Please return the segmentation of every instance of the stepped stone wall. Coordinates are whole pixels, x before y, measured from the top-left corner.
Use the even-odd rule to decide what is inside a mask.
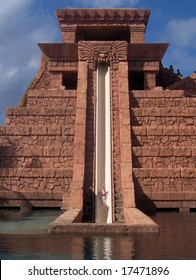
[[[130,92],[130,108],[132,124],[133,165],[133,172],[136,195],[136,204],[140,209],[173,208],[188,209],[196,207],[196,175],[195,171],[196,163],[196,132],[195,125],[196,117],[195,104],[196,98],[193,96],[187,97],[187,90],[155,90],[151,91],[134,91]]]
[[[76,90],[57,90],[37,89],[35,85],[35,89],[31,89],[27,90],[26,103],[16,108],[7,108],[6,126],[0,126],[0,206],[18,206],[22,208],[41,207],[61,207],[63,195],[70,196],[70,186],[73,175],[73,152],[75,128],[76,100]],[[39,84],[41,83],[42,76],[40,79]]]

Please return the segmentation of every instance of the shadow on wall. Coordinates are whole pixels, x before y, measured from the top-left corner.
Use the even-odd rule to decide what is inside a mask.
[[[10,207],[10,199],[13,199],[18,201],[18,207],[20,207],[20,211],[23,212],[28,212],[32,210],[32,206],[31,202],[27,199],[23,193],[14,191],[9,191],[9,194],[7,189],[1,189],[0,198],[0,203],[2,207]]]
[[[134,174],[133,173],[133,178],[135,189],[135,196],[136,208],[144,212],[153,211],[151,212],[156,211],[157,208],[155,204],[144,192],[138,180]]]

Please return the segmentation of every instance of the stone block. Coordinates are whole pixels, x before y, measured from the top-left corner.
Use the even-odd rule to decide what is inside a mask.
[[[87,103],[86,102],[86,96],[83,94],[79,93],[77,94],[76,109],[85,109],[86,110]]]
[[[150,148],[143,148],[143,156],[146,157],[151,156],[152,157],[159,156],[160,155],[160,151],[159,147],[154,147]]]
[[[174,147],[174,156],[178,157],[182,156],[183,157],[190,157],[192,153],[192,149],[191,148],[183,147]]]
[[[77,125],[84,125],[86,122],[86,112],[85,108],[81,109],[78,108],[76,112],[76,116],[75,123]]]
[[[166,148],[160,148],[160,156],[163,157],[172,157],[174,153],[174,149],[170,147]]]
[[[190,200],[195,201],[196,201],[196,192],[184,192],[184,200],[188,201],[192,201]]]
[[[85,128],[86,130],[86,125],[84,124],[77,124],[75,127],[75,132],[74,143],[75,145],[79,144],[84,145],[85,143],[85,137],[86,133]]]
[[[124,188],[122,189],[124,204],[124,208],[130,208],[135,207],[135,200],[134,189],[130,188]]]
[[[175,201],[183,201],[185,198],[185,194],[182,192],[170,192],[170,199],[168,200]]]
[[[192,152],[192,157],[196,157],[196,147],[193,147],[191,148]]]
[[[161,135],[162,137],[163,133],[163,127],[161,126],[147,126],[146,131],[147,129],[147,135]]]
[[[123,163],[122,161],[121,166],[121,178],[122,182],[131,182],[132,180],[132,164],[130,163]]]
[[[131,122],[130,117],[129,111],[126,109],[120,109],[119,112],[120,110],[119,114],[120,120],[120,125],[130,125]]]
[[[131,147],[129,143],[121,143],[121,162],[124,163],[132,163],[131,152]]]
[[[73,181],[76,182],[83,182],[84,178],[84,164],[74,163],[73,170]]]
[[[121,125],[120,128],[120,138],[123,143],[128,143],[131,147],[131,137],[130,124],[126,125]]]
[[[122,182],[121,183],[122,189],[130,189],[134,191],[134,182],[132,181],[124,181]]]
[[[85,145],[83,144],[84,145],[80,144],[76,144],[78,145],[74,145],[74,163],[77,164],[84,164],[85,162]]]
[[[150,178],[150,171],[152,170],[148,169],[144,169],[140,168],[141,169],[133,168],[133,173],[136,178]]]
[[[150,200],[151,198],[153,201],[160,200],[164,200],[162,201],[166,200],[170,200],[170,193],[168,192],[160,192],[156,191],[158,192],[151,192],[150,196]]]
[[[186,178],[191,179],[192,178],[196,178],[196,169],[181,169],[181,176],[182,178]]]
[[[125,109],[129,109],[130,105],[129,104],[129,96],[128,92],[124,92],[120,90],[122,89],[120,89],[119,94],[119,108]]]
[[[143,155],[143,148],[141,147],[133,147],[132,150],[132,154],[137,157],[142,157]]]

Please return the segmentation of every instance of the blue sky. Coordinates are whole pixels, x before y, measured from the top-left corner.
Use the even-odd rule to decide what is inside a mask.
[[[178,68],[185,77],[193,73],[196,69],[196,0],[190,0],[183,1],[165,0],[89,0],[0,0],[0,101],[0,125],[3,125],[5,121],[5,111],[7,107],[15,107],[39,68],[40,51],[36,43],[43,42],[60,42],[61,38],[55,14],[57,8],[77,8],[81,7],[120,8],[150,8],[151,14],[145,36],[145,42],[151,43],[164,42],[170,43],[169,47],[163,61],[164,66],[168,68],[171,63],[176,71]]]

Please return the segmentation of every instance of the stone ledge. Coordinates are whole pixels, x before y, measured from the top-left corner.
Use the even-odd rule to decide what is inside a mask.
[[[155,88],[152,92],[152,90],[134,90],[130,91],[130,95],[133,97],[138,98],[162,98],[186,98],[184,91],[185,90],[159,90]]]
[[[75,131],[75,129],[74,125],[70,125],[64,126],[65,125],[60,126],[48,125],[49,126],[45,125],[44,126],[40,125],[33,126],[25,125],[27,126],[19,125],[14,125],[10,126],[5,126],[7,127],[0,126],[0,136],[31,136],[59,136],[74,135]]]
[[[135,156],[140,157],[190,157],[195,155],[195,147],[169,147],[155,146],[153,147],[133,147],[133,152]]]
[[[15,107],[17,108],[8,108],[6,111],[6,116],[15,116],[13,117],[20,116],[75,116],[76,112],[75,109],[59,108],[40,108],[34,107],[36,108],[19,107]]]
[[[188,117],[192,117],[196,116],[196,109],[194,108],[180,108],[172,107],[169,107],[165,108],[132,108],[132,111],[135,116],[146,117],[144,116],[151,117]]]
[[[29,191],[19,192],[21,191],[15,192],[17,191],[11,192],[13,191],[0,191],[0,200],[10,200],[8,201],[15,200],[51,200],[55,200],[62,201],[62,197],[66,194],[62,191],[60,192],[50,193],[52,192],[44,192],[38,191],[40,192]]]
[[[189,178],[187,179],[193,178],[193,180],[196,176],[196,170],[193,168],[180,168],[182,169],[176,168],[171,169],[165,168],[133,168],[133,174],[138,178]]]
[[[44,169],[40,168],[2,168],[4,169],[0,169],[0,177],[4,177],[21,178],[63,178],[67,177],[71,178],[73,174],[73,173],[72,169],[61,168],[61,169],[48,168]]]
[[[195,136],[196,132],[196,127],[192,125],[187,126],[183,125],[179,126],[161,126],[155,125],[157,126],[138,126],[132,127],[132,133],[133,133],[138,136],[161,136],[174,136],[178,135],[189,136]]]
[[[77,90],[63,90],[47,89],[49,90],[43,89],[38,89],[40,90],[35,89],[33,90],[29,90],[28,93],[28,98],[59,98],[57,97],[63,98],[67,98],[76,97],[77,95]]]
[[[144,233],[159,233],[159,226],[147,216],[137,209],[135,208],[129,208],[126,212],[127,219],[127,223],[119,223],[105,224],[89,223],[73,222],[76,215],[80,213],[80,209],[71,209],[66,212],[59,217],[53,222],[50,224],[48,229],[50,233],[69,233],[88,234],[86,233],[95,234],[121,234]]]

